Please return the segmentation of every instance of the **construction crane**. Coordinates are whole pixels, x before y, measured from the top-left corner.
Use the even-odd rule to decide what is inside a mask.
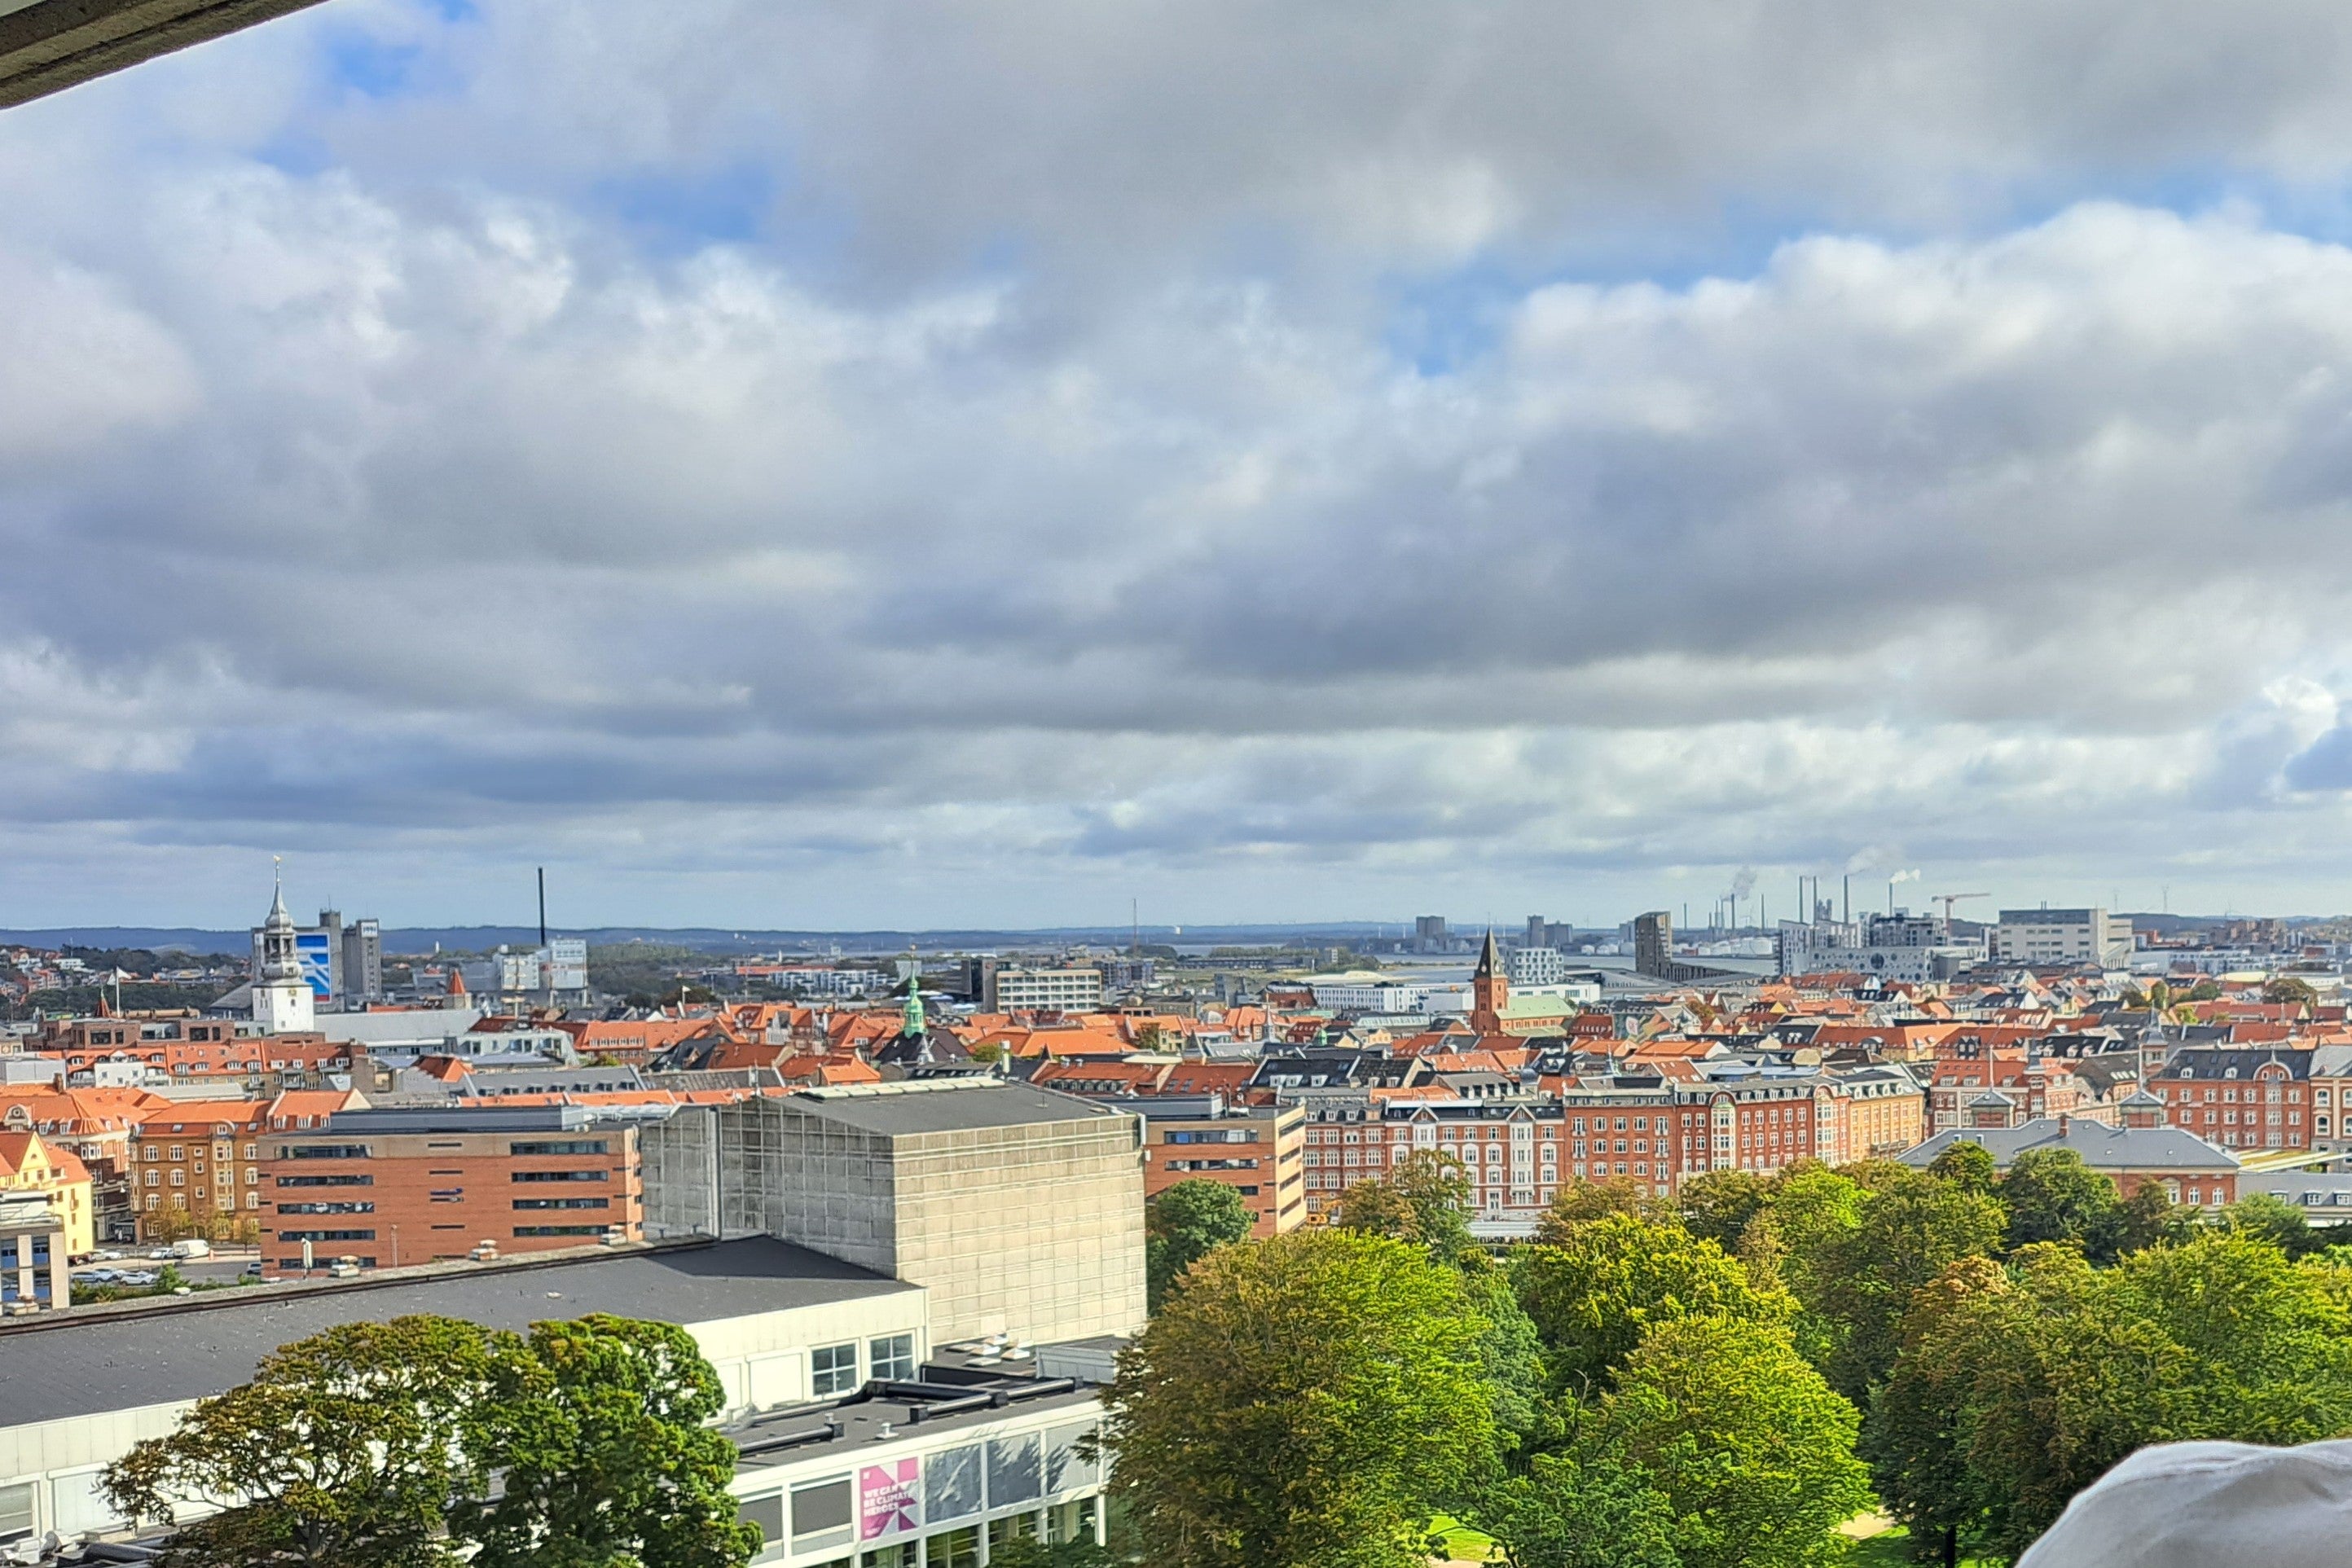
[[[1950,941],[1953,905],[1959,901],[1990,896],[1989,893],[1976,892],[1955,894],[1933,895],[1934,901],[1943,904],[1943,936],[1947,943]]]

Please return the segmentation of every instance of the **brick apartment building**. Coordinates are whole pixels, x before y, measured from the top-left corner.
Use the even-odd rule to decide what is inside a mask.
[[[1306,1174],[1309,1214],[1328,1214],[1348,1186],[1376,1176],[1413,1150],[1434,1150],[1461,1161],[1470,1176],[1475,1213],[1487,1219],[1530,1219],[1552,1201],[1559,1186],[1575,1180],[1630,1180],[1662,1197],[1675,1193],[1688,1176],[1720,1168],[1768,1173],[1808,1158],[1836,1164],[1895,1153],[1926,1136],[1926,1094],[1916,1079],[1897,1068],[1831,1075],[1809,1073],[1706,1083],[1627,1077],[1606,1082],[1577,1082],[1538,1101],[1329,1101],[1311,1107],[1307,1133]]]
[[[1234,1187],[1255,1217],[1253,1235],[1265,1238],[1295,1229],[1307,1215],[1305,1176],[1306,1112],[1298,1106],[1251,1106],[1231,1103],[1219,1095],[1192,1096],[1151,1094],[1104,1100],[1104,1104],[1142,1117],[1144,1128],[1144,1189],[1146,1200],[1186,1179],[1208,1179]]]
[[[467,1255],[486,1242],[502,1254],[586,1247],[612,1233],[634,1241],[643,1237],[644,1200],[636,1125],[601,1120],[579,1107],[354,1111],[335,1114],[311,1132],[276,1131],[263,1140],[261,1239],[265,1274],[273,1277],[303,1270],[306,1241],[315,1267],[349,1256],[364,1267],[394,1267]]]
[[[2317,1053],[2310,1048],[2221,1046],[2187,1048],[2172,1051],[2147,1086],[2166,1106],[2170,1124],[2193,1133],[2209,1143],[2231,1149],[2309,1149],[2315,1133],[2311,1080]]]
[[[225,1241],[257,1240],[268,1210],[266,1140],[268,1134],[321,1127],[355,1097],[346,1091],[289,1091],[268,1100],[206,1100],[169,1103],[142,1113],[131,1138],[131,1203],[138,1241],[152,1242],[194,1237]]]

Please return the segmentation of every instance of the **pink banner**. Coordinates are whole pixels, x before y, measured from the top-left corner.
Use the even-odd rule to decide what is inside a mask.
[[[915,1531],[920,1529],[920,1460],[908,1458],[891,1464],[864,1467],[859,1479],[861,1541],[870,1542]]]

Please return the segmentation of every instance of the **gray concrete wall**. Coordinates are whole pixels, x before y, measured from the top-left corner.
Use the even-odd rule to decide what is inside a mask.
[[[1138,1331],[1145,1318],[1144,1206],[1139,1123],[1132,1118],[1091,1116],[1069,1121],[898,1138],[898,1277],[920,1283],[929,1291],[935,1343],[1001,1332],[1038,1343]]]
[[[1003,1331],[1035,1343],[1136,1331],[1145,1316],[1141,1124],[1133,1117],[1079,1114],[1070,1120],[889,1137],[831,1121],[808,1103],[767,1099],[677,1113],[643,1134],[647,1237],[769,1234],[927,1288],[934,1344]]]

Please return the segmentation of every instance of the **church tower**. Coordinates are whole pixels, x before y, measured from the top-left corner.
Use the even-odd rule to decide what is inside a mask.
[[[1471,980],[1472,1006],[1468,1019],[1471,1028],[1480,1035],[1504,1033],[1502,1017],[1508,1004],[1509,984],[1491,926],[1486,932],[1481,956]]]
[[[315,1027],[313,991],[304,976],[297,949],[295,928],[282,898],[282,878],[275,875],[274,903],[261,932],[261,955],[251,989],[253,1019],[265,1034],[311,1031]]]

